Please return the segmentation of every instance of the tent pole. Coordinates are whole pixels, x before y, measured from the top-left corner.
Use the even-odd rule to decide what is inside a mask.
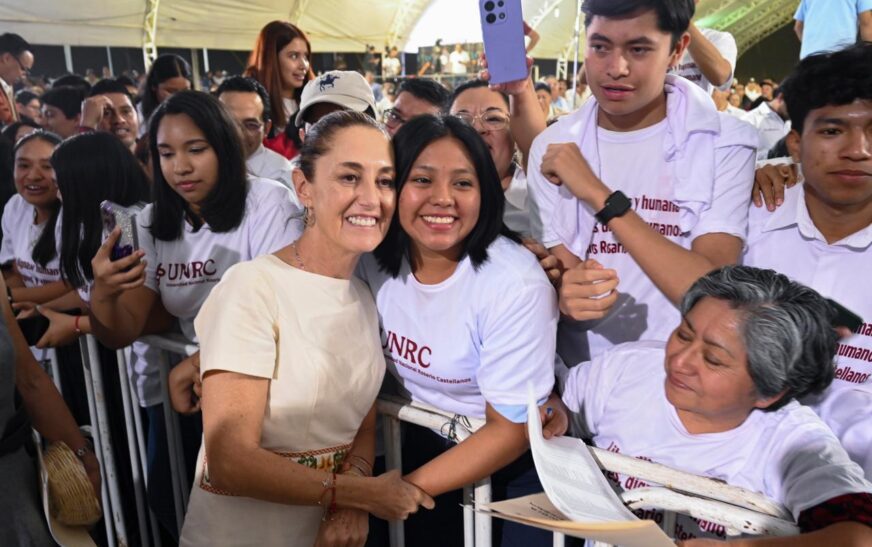
[[[190,50],[192,63],[191,61],[192,76],[194,89],[199,91],[202,90],[202,86],[199,56],[197,48],[191,48]]]
[[[72,57],[71,49],[71,45],[64,45],[63,48],[65,60],[65,64],[67,72],[71,74],[74,73]]]
[[[577,96],[576,90],[578,82],[578,68],[579,60],[580,38],[580,29],[582,9],[582,0],[577,0],[576,16],[573,36],[574,46],[573,78],[571,87],[572,91],[572,102],[571,106],[573,110],[576,108]]]

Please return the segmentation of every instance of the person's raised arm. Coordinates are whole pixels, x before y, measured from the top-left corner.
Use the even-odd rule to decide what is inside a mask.
[[[511,135],[522,156],[522,165],[526,171],[530,150],[533,141],[546,127],[546,118],[537,100],[530,73],[533,62],[532,58],[527,55],[526,60],[528,75],[526,79],[490,85],[491,88],[507,94],[510,100],[510,127]],[[480,78],[486,81],[490,81],[490,75],[487,69],[487,61],[486,56],[483,52],[480,58],[481,70],[479,74]]]
[[[725,265],[737,263],[742,247],[742,239],[726,233],[707,233],[694,239],[690,250],[684,248],[656,232],[631,208],[624,214],[611,220],[607,226],[649,278],[676,305],[690,285],[707,272]],[[574,143],[570,143],[550,144],[542,159],[541,170],[547,179],[555,184],[566,184],[573,195],[585,202],[595,211],[602,210],[612,190],[596,177]],[[749,156],[745,162],[734,162],[740,166],[733,171],[720,173],[716,176],[726,187],[730,181],[748,179],[748,186],[732,184],[730,192],[744,192],[740,202],[744,204],[746,219],[748,199],[753,178],[753,152]],[[716,182],[715,195],[719,191]]]
[[[723,47],[729,50],[722,53],[720,49],[707,38],[694,23],[690,23],[689,28],[691,39],[688,48],[691,56],[706,79],[716,87],[723,89],[731,83],[733,74],[733,67],[735,63],[737,50],[734,39],[729,35],[729,44],[725,36]]]
[[[94,277],[94,285],[91,292],[90,327],[92,332],[105,346],[119,348],[128,345],[142,334],[152,308],[159,295],[144,285],[146,264],[143,259],[145,252],[138,250],[126,257],[114,261],[110,259],[111,250],[120,235],[120,229],[116,228],[98,250],[92,262]]]

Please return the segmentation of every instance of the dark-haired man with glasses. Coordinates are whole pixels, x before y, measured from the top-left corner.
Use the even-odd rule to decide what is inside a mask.
[[[272,125],[269,96],[261,84],[254,79],[240,76],[234,76],[223,81],[216,91],[216,96],[240,127],[248,172],[254,176],[274,180],[288,187],[293,193],[293,185],[291,179],[291,164],[286,158],[264,146],[263,141],[264,137],[269,134]]]
[[[15,105],[13,85],[24,76],[28,75],[34,63],[34,57],[30,49],[29,43],[20,36],[13,33],[5,33],[0,36],[0,87],[5,94],[10,105]],[[17,121],[19,116],[13,107],[13,115]]]
[[[450,96],[448,90],[436,81],[425,79],[410,79],[402,82],[399,87],[393,107],[384,111],[384,122],[389,133],[392,137],[403,124],[413,117],[426,114],[437,115],[446,109]]]

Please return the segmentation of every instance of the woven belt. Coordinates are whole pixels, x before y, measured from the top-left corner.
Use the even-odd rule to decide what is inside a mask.
[[[331,472],[339,472],[344,459],[351,447],[351,443],[338,446],[310,451],[298,452],[274,452],[275,454],[310,468],[320,470]],[[214,494],[228,496],[236,496],[238,495],[224,490],[215,488],[209,481],[207,462],[204,453],[203,468],[203,472],[199,484],[200,488]]]

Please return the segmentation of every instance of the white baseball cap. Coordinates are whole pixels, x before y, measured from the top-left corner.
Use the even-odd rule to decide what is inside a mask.
[[[295,125],[299,127],[303,125],[303,119],[308,108],[317,103],[330,103],[338,105],[348,110],[363,112],[370,108],[375,112],[376,110],[375,101],[372,89],[361,74],[353,71],[341,71],[336,70],[327,72],[308,82],[305,86],[302,93],[300,109],[295,118]]]

